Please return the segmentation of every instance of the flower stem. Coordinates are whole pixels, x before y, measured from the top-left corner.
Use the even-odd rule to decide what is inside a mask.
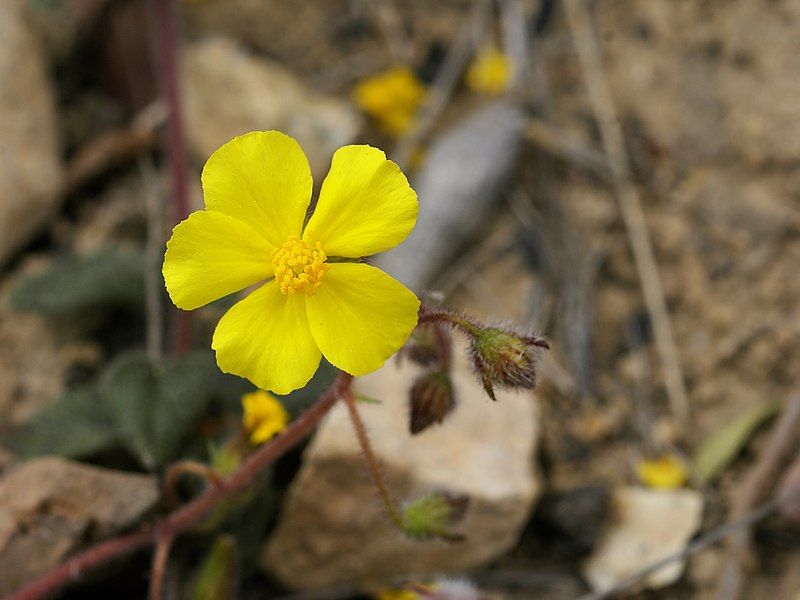
[[[380,470],[380,467],[368,438],[365,427],[358,413],[353,393],[349,390],[343,395],[355,431],[359,442],[366,467],[378,490],[387,512],[391,520],[398,528],[403,529],[402,519],[391,497]]]
[[[432,308],[421,304],[419,311],[419,324],[428,323],[439,323],[446,324],[459,329],[469,335],[475,334],[481,327],[470,318],[462,314],[442,308]]]
[[[173,223],[177,223],[188,217],[190,210],[188,180],[188,157],[184,124],[182,99],[179,78],[179,49],[177,39],[177,27],[172,0],[151,0],[153,29],[152,34],[153,51],[161,93],[168,110],[166,133],[166,147],[171,177]],[[192,314],[184,311],[173,312],[173,324],[172,355],[179,356],[186,353],[191,347],[193,335]]]
[[[233,473],[192,501],[170,513],[150,527],[96,544],[42,575],[9,597],[5,600],[37,600],[51,596],[69,584],[79,581],[86,572],[119,558],[152,546],[167,536],[175,537],[197,525],[224,500],[241,492],[253,483],[264,469],[299,443],[310,433],[338,400],[350,394],[352,376],[341,372],[331,385],[310,408],[291,423],[284,433],[258,449]]]

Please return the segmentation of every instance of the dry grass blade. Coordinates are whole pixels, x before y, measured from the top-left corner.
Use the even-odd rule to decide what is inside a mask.
[[[666,389],[672,411],[677,418],[684,422],[688,420],[690,409],[681,366],[655,257],[637,190],[631,179],[629,157],[626,150],[618,116],[604,72],[596,37],[592,28],[588,11],[583,0],[565,0],[564,4],[573,38],[578,54],[591,105],[600,130],[604,150],[608,160],[619,206],[629,238],[637,271],[641,281],[646,307],[652,321],[656,345],[664,368]]]

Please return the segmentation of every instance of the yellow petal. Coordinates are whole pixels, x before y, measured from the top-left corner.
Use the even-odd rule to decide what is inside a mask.
[[[335,263],[330,265],[324,281],[315,294],[306,298],[306,304],[311,331],[324,356],[335,366],[355,376],[363,375],[380,368],[385,361],[405,343],[417,323],[419,304],[417,297],[400,283],[378,269],[365,264],[347,263]]]
[[[334,154],[330,171],[322,185],[318,204],[305,230],[303,239],[312,242],[320,242],[328,256],[355,257],[367,256],[390,249],[404,240],[416,223],[418,208],[417,196],[398,166],[387,159],[382,151],[365,145],[349,145],[341,148]]]
[[[321,358],[320,351],[311,334],[305,308],[305,294],[283,295],[274,281],[270,281],[231,308],[221,319],[213,335],[212,346],[216,352],[217,362],[222,371],[245,377],[260,388],[282,394],[288,393],[305,385],[313,375]]]
[[[217,212],[197,211],[176,226],[168,243],[163,266],[163,273],[167,289],[174,304],[182,309],[191,310],[273,276],[271,257],[272,246],[249,226],[233,218]]]
[[[312,181],[308,160],[299,145],[293,138],[276,131],[249,133],[232,139],[213,153],[206,163],[201,176],[206,207],[233,217],[253,227],[275,246],[279,246],[292,234],[299,235],[311,197]]]

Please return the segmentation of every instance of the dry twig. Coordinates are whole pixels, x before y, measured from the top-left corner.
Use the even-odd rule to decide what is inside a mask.
[[[637,271],[641,281],[645,303],[652,322],[656,346],[664,369],[666,389],[672,411],[677,418],[684,422],[688,419],[690,411],[682,370],[655,258],[638,192],[632,181],[629,158],[626,150],[617,112],[603,70],[599,49],[584,0],[565,0],[564,4],[573,38],[577,50],[591,105],[600,130],[603,147],[608,160],[619,206],[629,238]]]

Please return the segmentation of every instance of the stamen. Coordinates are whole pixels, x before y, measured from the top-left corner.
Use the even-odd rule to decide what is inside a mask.
[[[296,235],[291,235],[282,247],[273,250],[272,261],[276,280],[283,294],[292,295],[298,292],[304,292],[308,295],[313,295],[321,285],[325,274],[329,268],[326,255],[319,241],[312,245],[302,240]]]

